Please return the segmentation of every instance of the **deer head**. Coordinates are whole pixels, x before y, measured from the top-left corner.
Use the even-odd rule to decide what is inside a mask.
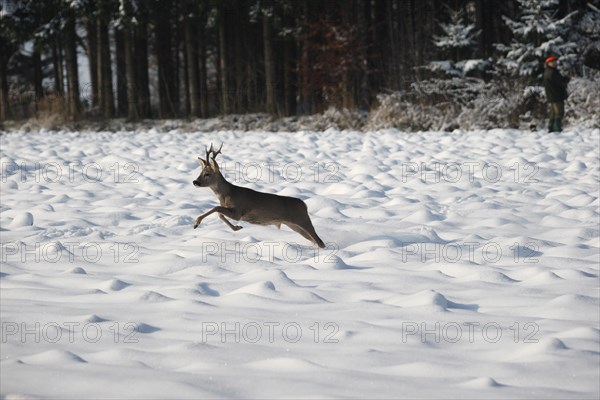
[[[194,186],[201,187],[207,187],[211,186],[216,183],[222,178],[216,159],[217,155],[221,153],[222,145],[216,152],[213,148],[212,142],[210,148],[206,150],[206,158],[197,157],[202,166],[202,170],[200,174],[197,179],[193,181]]]

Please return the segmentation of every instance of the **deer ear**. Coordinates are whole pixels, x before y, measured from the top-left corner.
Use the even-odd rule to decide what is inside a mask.
[[[206,166],[206,161],[200,157],[198,157],[198,160],[202,167],[205,168]]]

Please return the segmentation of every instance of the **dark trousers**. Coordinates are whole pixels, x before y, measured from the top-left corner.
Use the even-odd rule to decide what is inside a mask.
[[[550,105],[549,123],[548,128],[549,132],[562,132],[562,120],[564,116],[564,102],[551,102]]]

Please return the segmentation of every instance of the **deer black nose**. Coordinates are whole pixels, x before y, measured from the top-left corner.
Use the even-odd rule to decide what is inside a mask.
[[[200,186],[200,182],[198,180],[194,180],[193,183],[194,186]]]

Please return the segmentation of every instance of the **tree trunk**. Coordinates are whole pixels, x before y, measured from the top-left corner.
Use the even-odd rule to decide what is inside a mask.
[[[97,34],[98,44],[97,48],[98,54],[97,58],[98,68],[99,103],[105,118],[112,118],[114,115],[114,95],[113,93],[110,46],[108,24],[102,11],[98,15],[97,26],[98,30]]]
[[[208,79],[207,74],[207,69],[206,65],[207,61],[205,39],[204,35],[205,33],[203,28],[201,26],[199,34],[199,58],[198,62],[199,64],[199,84],[200,104],[201,116],[206,119],[209,115],[208,90],[207,83]]]
[[[229,114],[230,110],[229,97],[229,87],[227,53],[226,31],[227,19],[225,13],[225,9],[222,4],[219,9],[220,19],[219,28],[219,44],[220,66],[221,96],[222,99],[221,110],[223,114]]]
[[[374,85],[375,89],[378,90],[385,86],[386,77],[389,79],[388,58],[389,41],[387,11],[387,0],[375,0],[373,10],[374,16],[373,43],[375,50],[373,55],[374,59],[375,73],[373,77]]]
[[[171,80],[172,85],[171,90],[172,111],[174,117],[178,117],[180,110],[180,102],[181,96],[180,87],[181,81],[180,77],[181,65],[181,53],[186,51],[182,49],[183,39],[183,30],[181,26],[177,25],[174,30],[174,39],[173,37],[170,43],[173,62],[173,76]]]
[[[248,112],[248,105],[245,93],[246,93],[244,84],[246,71],[245,65],[246,61],[244,58],[244,43],[247,39],[246,24],[247,19],[245,17],[248,13],[246,1],[240,1],[238,0],[234,9],[234,23],[230,25],[233,31],[232,36],[234,39],[234,53],[235,93],[233,104],[233,111],[240,113]]]
[[[372,101],[369,81],[370,77],[369,78],[371,64],[370,63],[370,45],[369,40],[372,35],[368,35],[370,19],[366,11],[371,9],[366,6],[371,0],[358,0],[357,9],[357,21],[363,41],[360,45],[365,49],[365,60],[364,69],[360,75],[358,81],[356,82],[357,102],[358,106],[365,109],[369,109]]]
[[[295,81],[296,75],[294,72],[294,66],[295,54],[294,50],[295,42],[289,37],[285,37],[283,45],[283,105],[285,116],[292,116],[295,112],[295,89],[297,89],[297,85]],[[293,27],[293,17],[288,10],[284,10],[283,20],[286,27]]]
[[[155,47],[158,69],[159,108],[159,118],[171,118],[175,116],[174,100],[175,92],[175,75],[172,50],[171,35],[172,28],[170,22],[168,7],[161,3],[156,7],[155,24],[156,42]]]
[[[387,7],[386,14],[387,40],[388,47],[385,49],[389,57],[389,66],[388,70],[390,75],[387,83],[393,87],[397,87],[397,83],[400,81],[399,74],[399,66],[398,45],[397,32],[395,28],[395,14],[393,11],[393,7],[392,0],[388,0],[386,6]]]
[[[263,33],[264,55],[266,87],[266,112],[274,116],[276,114],[275,93],[275,71],[273,55],[273,51],[271,37],[271,32],[270,19],[267,15],[263,15]]]
[[[98,107],[98,95],[99,91],[98,84],[97,44],[97,30],[95,18],[88,17],[86,22],[87,38],[87,53],[89,64],[89,73],[91,80],[91,96],[90,100],[92,107]]]
[[[131,121],[136,121],[139,117],[138,109],[137,88],[137,81],[135,63],[133,48],[133,41],[131,29],[132,28],[126,27],[123,32],[125,67],[127,79],[126,78],[127,112],[127,118]]]
[[[258,75],[260,70],[257,64],[257,58],[255,49],[248,46],[246,49],[246,57],[247,59],[245,75],[245,95],[248,108],[251,112],[256,112],[262,109],[262,106],[258,108]],[[252,25],[248,27],[248,43],[258,43],[262,36],[262,26],[258,27]]]
[[[35,94],[36,103],[44,96],[42,83],[43,77],[41,55],[39,50],[34,50],[32,54],[33,65],[34,69],[33,82]]]
[[[183,88],[184,102],[184,108],[183,113],[186,118],[191,118],[190,92],[189,83],[190,80],[189,75],[189,63],[187,49],[187,45],[185,42],[185,24],[184,22],[183,48],[182,52],[183,62],[183,80],[181,84]]]
[[[34,51],[32,52],[33,72],[33,85],[35,94],[34,103],[34,108],[33,112],[37,113],[38,109],[39,101],[43,98],[44,92],[43,94],[42,79],[43,81],[42,65],[41,54],[34,43]]]
[[[64,78],[63,69],[62,46],[62,40],[58,37],[57,37],[52,47],[52,54],[54,70],[54,89],[58,96],[63,97],[64,95]]]
[[[115,29],[114,31],[116,52],[115,52],[117,87],[117,115],[120,117],[127,115],[128,105],[127,87],[128,83],[127,78],[125,54],[125,35],[123,29]]]
[[[148,30],[146,21],[142,20],[135,28],[134,33],[134,56],[137,80],[136,82],[135,89],[137,93],[136,100],[138,116],[142,118],[148,118],[151,116],[148,63],[148,45],[147,36]]]
[[[189,98],[190,112],[190,117],[199,117],[201,114],[200,107],[199,84],[199,74],[197,40],[196,42],[197,33],[195,29],[193,29],[193,22],[190,18],[186,18],[184,22],[185,36],[185,49],[187,57],[187,78],[188,76],[187,90]]]
[[[7,55],[1,53],[0,58],[0,122],[7,120],[11,116],[9,104],[9,92],[7,74]]]
[[[353,82],[354,74],[350,66],[346,66],[343,71],[341,85],[342,107],[346,109],[350,109],[354,108],[354,99]],[[345,29],[349,29],[357,24],[354,19],[353,12],[354,0],[353,0],[346,6],[341,8],[340,13],[341,13],[342,25]]]
[[[312,106],[310,84],[311,84],[310,80],[309,49],[310,44],[307,33],[304,33],[301,43],[301,52],[298,69],[300,72],[300,102],[299,109],[302,114],[308,114],[312,113]],[[308,0],[304,0],[303,7],[302,25],[306,30],[309,20],[309,4]]]
[[[501,41],[499,25],[504,25],[499,19],[494,17],[499,14],[504,16],[505,12],[501,9],[495,0],[481,0],[476,2],[476,28],[481,31],[479,38],[479,46],[477,56],[481,58],[486,58],[492,56],[495,49],[493,44]]]
[[[289,39],[286,39],[284,43],[283,58],[283,93],[284,103],[283,107],[285,116],[291,116],[294,112],[294,108],[293,104],[294,98],[292,66],[293,54],[292,44]]]
[[[69,117],[71,121],[79,119],[80,115],[79,83],[78,76],[77,49],[77,38],[75,22],[75,17],[71,9],[68,14],[65,27],[66,39],[66,56],[67,70],[68,92],[68,103]]]

